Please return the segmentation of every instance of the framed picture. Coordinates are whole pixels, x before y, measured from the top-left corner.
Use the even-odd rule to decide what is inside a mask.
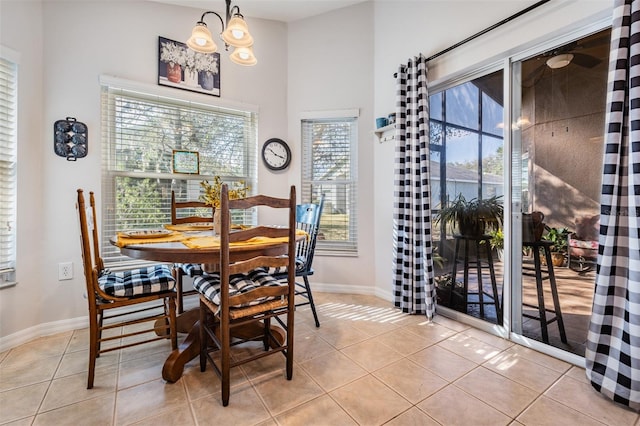
[[[220,97],[220,53],[207,54],[197,52],[189,48],[183,43],[171,40],[163,37],[159,37],[158,60],[158,84]]]
[[[199,174],[199,153],[193,151],[173,150],[173,173],[195,174]]]

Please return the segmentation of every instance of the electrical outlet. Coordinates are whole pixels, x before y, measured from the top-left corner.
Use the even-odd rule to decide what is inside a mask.
[[[64,263],[59,263],[58,274],[58,279],[59,281],[66,280],[71,280],[73,277],[73,266],[72,262],[62,262]]]

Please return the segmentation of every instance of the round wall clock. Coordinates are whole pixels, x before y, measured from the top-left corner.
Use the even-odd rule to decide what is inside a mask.
[[[287,168],[291,161],[291,151],[287,143],[280,139],[276,138],[271,138],[264,143],[262,150],[262,158],[266,166],[271,170],[283,170]]]

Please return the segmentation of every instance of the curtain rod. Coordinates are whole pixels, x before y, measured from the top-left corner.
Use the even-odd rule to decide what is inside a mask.
[[[433,55],[425,59],[427,62],[436,58],[479,37],[490,31],[503,25],[519,17],[544,4],[549,2],[551,0],[542,0],[516,13],[493,25],[484,29],[477,33]],[[394,77],[397,77],[397,73],[394,73]]]

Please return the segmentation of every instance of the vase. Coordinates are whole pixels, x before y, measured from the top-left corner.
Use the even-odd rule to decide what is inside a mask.
[[[221,231],[221,211],[220,209],[216,209],[214,210],[213,219],[213,225],[214,235],[220,235]],[[231,229],[231,218],[229,218],[229,229]]]
[[[172,82],[175,83],[179,83],[182,79],[182,73],[181,66],[178,64],[173,62],[169,62],[168,64],[167,62],[167,79]]]
[[[205,90],[213,90],[213,84],[214,82],[213,73],[209,71],[202,71],[200,77],[201,81],[200,83],[201,87]]]
[[[221,211],[220,209],[216,209],[214,210],[213,219],[213,224],[214,234],[216,235],[220,235],[221,231]]]
[[[198,72],[192,67],[186,67],[184,73],[184,83],[189,86],[192,87],[197,87],[199,83],[198,82]]]

